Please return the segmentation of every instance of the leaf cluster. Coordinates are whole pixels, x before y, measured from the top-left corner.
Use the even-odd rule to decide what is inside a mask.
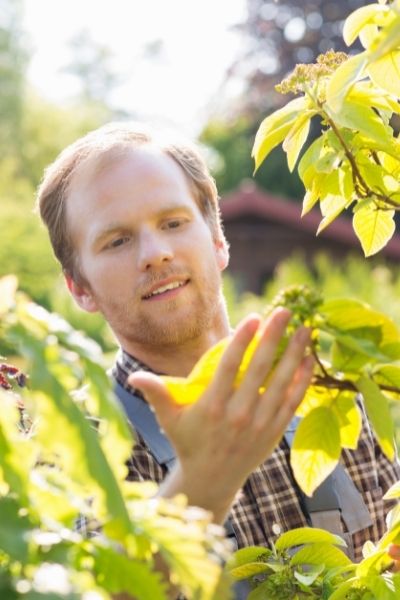
[[[221,561],[227,551],[222,529],[210,525],[210,515],[201,510],[187,508],[185,498],[168,501],[155,498],[156,484],[126,481],[128,460],[134,443],[126,418],[110,387],[98,346],[73,328],[58,315],[50,313],[16,290],[16,277],[0,278],[0,334],[12,347],[19,366],[16,371],[9,362],[4,362],[2,372],[12,384],[12,376],[24,369],[30,374],[26,388],[0,389],[0,598],[35,600],[41,598],[87,598],[110,599],[111,595],[124,592],[138,599],[166,600],[173,586],[191,597],[211,600],[218,593],[221,598],[229,596],[228,584],[222,577]],[[21,407],[30,417],[21,428]],[[159,561],[165,565],[165,575],[160,570]]]
[[[281,535],[271,550],[260,547],[250,547],[237,551],[228,562],[228,567],[231,574],[236,580],[247,579],[252,589],[248,597],[249,600],[299,600],[303,599],[338,600],[396,600],[400,591],[400,575],[389,571],[391,561],[386,552],[389,541],[395,539],[400,530],[397,522],[376,547],[368,541],[363,550],[364,559],[357,564],[351,562],[344,551],[345,542],[340,538],[321,529],[311,528],[294,529]],[[399,495],[398,489],[394,495]]]
[[[303,203],[303,216],[319,202],[322,218],[317,234],[327,227],[342,211],[351,207],[353,212],[353,227],[366,256],[374,254],[387,244],[395,230],[394,214],[400,209],[399,158],[399,140],[391,125],[392,116],[400,114],[400,5],[396,0],[391,3],[382,2],[361,7],[348,16],[344,26],[343,37],[348,46],[359,38],[365,51],[350,56],[332,51],[320,56],[315,64],[297,65],[293,73],[277,87],[283,93],[293,92],[301,95],[264,119],[256,135],[253,152],[257,169],[274,147],[282,143],[290,171],[294,169],[309,133],[311,119],[318,117],[322,123],[322,133],[304,153],[297,169],[306,191]]]

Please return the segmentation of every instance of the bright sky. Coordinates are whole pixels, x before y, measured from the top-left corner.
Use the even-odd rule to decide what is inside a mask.
[[[114,64],[118,73],[122,75],[124,83],[115,97],[115,103],[136,113],[137,117],[150,117],[176,125],[188,133],[197,133],[206,117],[206,106],[217,100],[226,69],[233,61],[238,52],[241,40],[239,34],[228,30],[230,26],[241,21],[245,15],[246,0],[25,0],[25,14],[24,27],[30,37],[33,49],[29,77],[45,96],[58,101],[66,100],[73,93],[72,78],[59,70],[71,61],[71,53],[67,42],[82,29],[87,29],[93,41],[109,46],[114,55]],[[146,58],[143,48],[158,40],[162,41],[161,52],[157,60]]]

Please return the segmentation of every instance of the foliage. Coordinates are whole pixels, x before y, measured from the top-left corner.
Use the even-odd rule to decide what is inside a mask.
[[[289,169],[293,170],[308,136],[311,118],[317,116],[322,120],[323,128],[322,135],[310,145],[300,161],[298,171],[306,189],[303,205],[304,215],[319,202],[323,218],[316,233],[323,230],[344,210],[352,206],[353,214],[353,227],[366,256],[374,255],[389,241],[395,230],[394,214],[400,208],[400,184],[397,176],[400,169],[399,153],[400,145],[390,124],[391,117],[400,113],[398,98],[400,97],[400,5],[397,0],[389,5],[383,2],[362,7],[349,16],[344,27],[344,39],[349,45],[359,36],[365,50],[350,57],[344,53],[331,51],[319,56],[315,64],[298,64],[293,73],[277,87],[283,93],[302,94],[263,120],[256,136],[253,151],[257,169],[273,148],[281,143],[286,153]]]
[[[244,91],[239,101],[239,114],[258,115],[282,104],[281,98],[274,91],[274,85],[293,69],[296,63],[309,63],[320,53],[333,48],[344,51],[345,47],[341,34],[343,23],[350,10],[354,10],[364,4],[363,0],[298,0],[247,0],[247,13],[243,22],[238,24],[237,29],[242,35],[241,51],[227,74],[228,79],[240,79],[243,85]]]
[[[318,293],[303,286],[293,286],[281,291],[267,311],[276,306],[285,306],[292,311],[292,319],[286,333],[286,340],[280,349],[282,353],[288,338],[301,323],[312,329],[312,342],[311,351],[316,361],[313,380],[297,413],[303,417],[296,431],[291,452],[291,465],[295,478],[303,491],[311,496],[315,490],[335,468],[339,460],[342,448],[356,449],[361,429],[361,417],[356,397],[358,393],[362,393],[368,416],[383,451],[390,460],[394,460],[394,427],[389,408],[389,397],[400,398],[400,368],[398,362],[400,347],[400,331],[391,319],[360,301],[342,298],[324,301]],[[163,377],[168,388],[179,404],[195,402],[210,382],[229,340],[227,338],[219,342],[201,357],[187,378]],[[256,335],[244,356],[235,381],[237,387],[242,380],[258,342]],[[328,360],[320,358],[321,348]],[[263,386],[268,385],[268,377]]]
[[[225,194],[235,189],[247,179],[251,178],[253,174],[253,163],[251,157],[251,150],[255,134],[257,130],[257,121],[251,116],[242,116],[235,119],[217,118],[211,119],[201,133],[200,139],[211,151],[209,163],[220,194]],[[264,164],[254,176],[257,183],[260,187],[292,198],[301,199],[304,189],[297,172],[287,175],[285,154],[281,148],[275,148],[270,155],[268,163]]]
[[[137,599],[164,600],[172,583],[191,597],[210,599],[218,593],[220,598],[227,597],[228,587],[221,578],[220,559],[227,551],[221,530],[210,524],[210,516],[199,509],[188,509],[183,498],[167,501],[155,497],[156,484],[128,482],[126,462],[131,454],[133,442],[126,418],[111,389],[97,345],[74,330],[67,322],[34,303],[21,292],[16,293],[16,278],[11,275],[0,280],[1,338],[5,337],[25,363],[29,374],[28,387],[20,370],[5,362],[0,369],[0,598],[50,599],[109,599],[113,593],[128,592]],[[159,556],[164,562],[171,577],[164,576],[158,569]],[[72,392],[82,386],[82,392],[73,397]]]
[[[298,600],[309,598],[328,600],[396,600],[400,591],[400,574],[387,571],[392,563],[386,551],[390,543],[399,538],[400,524],[398,511],[394,510],[389,516],[389,531],[375,547],[372,543],[366,543],[363,550],[363,559],[359,564],[352,563],[340,547],[346,545],[341,538],[322,530],[314,528],[298,528],[282,534],[277,540],[271,551],[262,547],[250,547],[237,551],[228,562],[228,569],[236,580],[247,579],[252,589],[247,600],[287,600],[291,598]],[[388,495],[399,498],[400,492],[394,488]]]

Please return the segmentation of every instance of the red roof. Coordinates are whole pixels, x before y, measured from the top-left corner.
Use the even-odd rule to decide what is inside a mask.
[[[222,197],[221,202],[221,211],[224,222],[237,219],[246,216],[255,216],[273,222],[285,225],[291,228],[311,233],[315,236],[322,217],[318,209],[311,210],[308,214],[301,218],[301,204],[271,194],[258,188],[254,182],[250,180],[243,182],[237,190]],[[339,216],[325,229],[320,233],[319,237],[334,240],[353,247],[359,246],[359,242],[353,229],[351,221],[343,216]],[[386,257],[394,259],[400,259],[400,234],[396,233],[380,253]]]

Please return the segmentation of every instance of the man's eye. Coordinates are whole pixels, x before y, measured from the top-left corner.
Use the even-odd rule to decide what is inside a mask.
[[[129,236],[122,236],[111,241],[108,246],[111,248],[116,248],[120,246],[121,246],[129,241]]]
[[[168,229],[174,229],[179,227],[184,223],[183,219],[174,219],[167,222],[166,227]]]

